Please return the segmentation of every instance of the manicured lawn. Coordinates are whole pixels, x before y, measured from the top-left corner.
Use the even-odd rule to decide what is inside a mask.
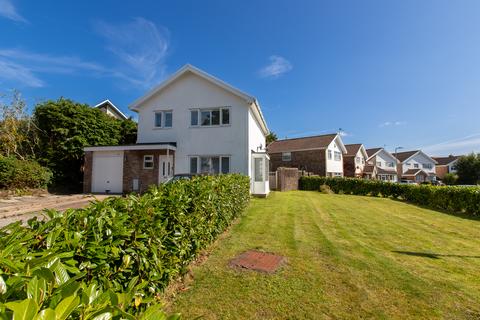
[[[187,289],[176,296],[170,309],[182,313],[187,320],[201,315],[205,319],[251,319],[396,318],[400,319],[417,318],[479,319],[480,315],[480,221],[461,218],[387,199],[339,195],[326,195],[315,192],[299,192],[273,193],[268,199],[254,199],[248,211],[226,236],[215,244],[211,255],[205,263],[192,269],[194,277]],[[228,266],[229,260],[249,249],[258,249],[287,256],[288,263],[275,275],[233,270]]]

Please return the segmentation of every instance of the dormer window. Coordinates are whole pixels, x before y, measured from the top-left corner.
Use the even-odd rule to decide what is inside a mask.
[[[191,121],[190,126],[213,126],[230,125],[230,117],[229,108],[215,108],[213,109],[192,109],[190,112],[191,117]]]

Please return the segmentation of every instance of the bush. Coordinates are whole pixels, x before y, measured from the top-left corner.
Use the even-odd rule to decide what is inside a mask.
[[[447,185],[455,185],[457,183],[458,177],[456,174],[452,173],[446,173],[442,181]]]
[[[50,170],[41,166],[36,162],[31,160],[20,160],[13,157],[4,157],[0,155],[0,189],[9,189],[42,188],[46,188],[49,183],[52,176]]]
[[[169,282],[185,272],[189,263],[242,213],[249,201],[249,178],[241,175],[201,176],[189,181],[184,180],[152,188],[142,196],[131,195],[125,198],[109,198],[102,202],[97,202],[85,209],[71,209],[64,212],[46,211],[51,220],[45,221],[30,220],[28,227],[22,227],[19,222],[0,229],[0,273],[7,287],[7,294],[0,294],[0,307],[6,302],[22,300],[27,297],[28,280],[33,276],[60,278],[43,305],[55,308],[61,299],[71,296],[71,292],[77,292],[79,296],[90,295],[92,291],[101,290],[109,297],[108,304],[124,312],[139,314],[152,303],[160,299],[160,295]],[[80,285],[73,285],[71,281],[80,282]]]
[[[476,187],[441,186],[423,185],[412,185],[384,182],[377,180],[370,180],[351,178],[346,178],[310,177],[304,176],[300,178],[299,187],[302,190],[320,190],[320,186],[327,185],[335,193],[340,193],[367,196],[365,195],[375,196],[390,197],[396,199],[402,199],[409,202],[437,209],[458,213],[464,213],[472,215],[480,215],[480,188]]]

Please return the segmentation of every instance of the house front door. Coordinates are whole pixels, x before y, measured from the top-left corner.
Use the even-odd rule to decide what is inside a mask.
[[[173,155],[160,155],[159,158],[159,183],[161,183],[165,182],[172,177],[174,173],[173,170]]]

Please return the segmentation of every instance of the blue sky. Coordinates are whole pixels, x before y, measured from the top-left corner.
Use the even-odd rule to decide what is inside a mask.
[[[108,98],[129,115],[128,105],[154,85],[185,64],[190,63],[257,97],[261,105],[269,127],[282,138],[335,132],[340,128],[344,129],[346,143],[363,143],[368,147],[386,146],[389,151],[400,145],[406,149],[421,148],[434,155],[480,151],[480,1],[407,0],[389,1],[307,1],[121,1],[46,1],[0,0],[0,92],[4,93],[14,88],[20,90],[30,106],[45,99],[56,99],[61,96],[92,105]]]

